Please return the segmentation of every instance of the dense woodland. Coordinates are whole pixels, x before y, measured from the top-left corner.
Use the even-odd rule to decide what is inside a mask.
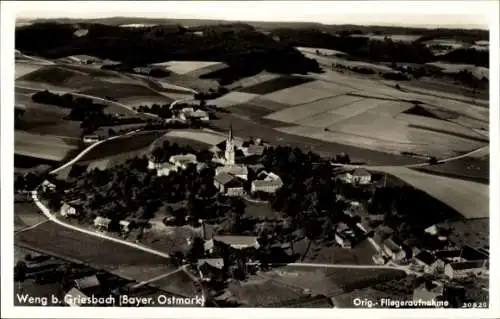
[[[272,72],[285,73],[302,73],[319,70],[317,62],[306,58],[297,50],[281,43],[276,42],[270,37],[246,25],[234,24],[226,26],[207,27],[203,36],[199,36],[179,26],[158,26],[139,28],[127,28],[97,24],[80,24],[79,27],[88,29],[88,35],[80,37],[73,34],[77,29],[74,25],[49,22],[22,27],[16,29],[16,48],[24,52],[38,55],[49,58],[58,58],[70,55],[85,54],[95,56],[99,58],[120,61],[129,66],[138,66],[171,60],[209,60],[225,62],[234,67],[240,72],[257,73],[265,69]]]

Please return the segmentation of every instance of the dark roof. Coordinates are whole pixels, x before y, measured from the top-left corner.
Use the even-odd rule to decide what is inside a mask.
[[[467,245],[463,247],[462,252],[462,257],[467,260],[477,260],[488,259],[490,255],[486,253]]]
[[[460,257],[462,253],[462,250],[460,249],[455,249],[451,250],[443,250],[435,251],[434,254],[437,258],[449,258]]]
[[[431,265],[436,259],[430,252],[423,250],[425,251],[422,251],[414,257],[417,259],[423,262],[428,265]]]
[[[214,177],[215,180],[221,184],[225,185],[229,183],[230,182],[235,179],[235,177],[225,172],[222,172],[218,174]]]
[[[453,270],[463,270],[472,269],[483,268],[481,267],[485,266],[485,260],[477,260],[473,261],[467,261],[463,262],[451,263],[450,265]]]

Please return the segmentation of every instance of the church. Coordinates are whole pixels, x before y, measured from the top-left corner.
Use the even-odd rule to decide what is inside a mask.
[[[242,179],[247,181],[248,174],[248,170],[246,166],[236,163],[236,158],[237,146],[233,134],[232,126],[230,126],[228,134],[227,139],[215,146],[215,152],[214,161],[223,165],[216,168],[216,175],[217,175],[223,172],[228,174]]]

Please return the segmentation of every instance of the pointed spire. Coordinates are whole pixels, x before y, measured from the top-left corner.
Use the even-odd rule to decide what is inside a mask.
[[[233,140],[233,136],[232,123],[230,123],[229,130],[228,138],[229,140]]]

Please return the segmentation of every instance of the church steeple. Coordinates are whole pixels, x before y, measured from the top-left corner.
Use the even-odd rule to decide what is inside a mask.
[[[233,135],[232,124],[230,124],[227,141],[226,140],[225,160],[225,164],[228,165],[234,165],[235,163],[235,152],[233,139]]]

